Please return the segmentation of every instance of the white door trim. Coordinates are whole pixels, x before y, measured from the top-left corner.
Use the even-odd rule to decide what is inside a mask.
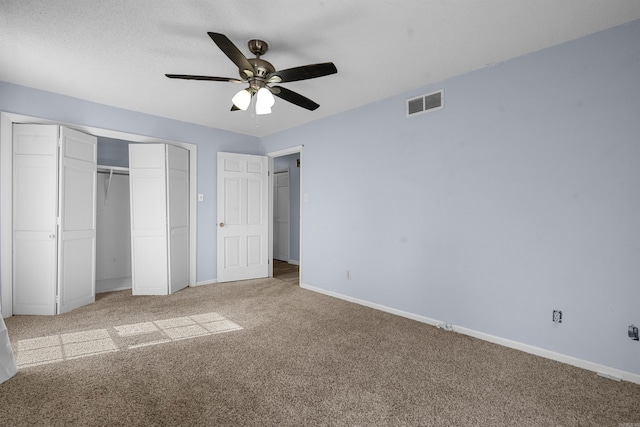
[[[300,188],[299,207],[300,211],[299,234],[299,279],[300,286],[303,282],[303,219],[304,207],[303,190],[304,186],[303,171],[303,167],[300,172]],[[270,225],[269,230],[269,277],[273,277],[273,217],[274,213],[273,196],[273,173],[269,174],[269,221]],[[274,158],[299,153],[301,165],[304,165],[303,156],[303,151],[304,145],[300,145],[265,153],[269,158],[269,170],[274,171]]]
[[[2,237],[0,245],[0,288],[1,310],[3,318],[12,316],[12,247],[12,172],[13,168],[12,153],[13,123],[53,124],[67,127],[97,136],[124,140],[141,143],[162,143],[180,146],[190,151],[190,187],[189,191],[190,207],[190,273],[189,286],[195,286],[196,280],[197,216],[197,145],[189,143],[168,140],[120,131],[109,130],[91,126],[80,125],[7,112],[0,112],[0,190],[5,198],[0,206],[0,233]]]

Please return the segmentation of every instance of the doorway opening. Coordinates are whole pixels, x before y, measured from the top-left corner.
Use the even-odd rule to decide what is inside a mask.
[[[302,283],[302,189],[303,145],[268,153],[271,175],[270,220],[271,224],[270,231],[270,258],[272,262],[271,277],[290,278],[293,274],[298,279],[298,283]]]
[[[289,263],[284,261],[274,260],[273,267],[273,277],[278,279],[284,281],[291,283],[292,285],[299,286],[299,265]]]

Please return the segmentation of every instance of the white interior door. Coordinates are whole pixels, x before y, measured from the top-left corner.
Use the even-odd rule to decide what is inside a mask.
[[[279,260],[289,262],[290,224],[290,196],[289,175],[288,171],[274,173],[274,231],[273,235],[274,241],[274,247],[273,258]]]
[[[189,152],[179,147],[167,145],[168,192],[169,216],[168,220],[169,228],[169,252],[170,286],[169,293],[173,293],[188,286],[189,282],[189,239],[190,235],[189,228]]]
[[[59,218],[58,247],[58,289],[59,301],[57,313],[64,313],[95,301],[96,223],[96,182],[97,138],[71,129],[60,127],[59,190],[58,194]]]
[[[217,281],[222,282],[267,277],[269,273],[268,250],[269,217],[268,208],[269,204],[268,157],[260,156],[218,152],[217,162]]]
[[[13,314],[34,315],[52,315],[56,313],[57,245],[58,161],[58,126],[51,125],[13,124],[13,154],[14,158],[13,177]]]
[[[165,144],[129,144],[129,171],[130,191],[132,262],[132,295],[168,295],[168,267],[166,177]]]

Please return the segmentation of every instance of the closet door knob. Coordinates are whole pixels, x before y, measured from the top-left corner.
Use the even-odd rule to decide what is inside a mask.
[[[50,239],[54,239],[55,238],[55,234],[50,234],[49,237]]]
[[[224,227],[224,223],[222,221],[219,225],[220,227]]]

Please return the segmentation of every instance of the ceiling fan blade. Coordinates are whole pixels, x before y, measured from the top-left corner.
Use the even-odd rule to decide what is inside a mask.
[[[282,99],[289,102],[301,107],[312,111],[318,108],[319,104],[295,92],[280,86],[274,86],[270,88],[272,93]]]
[[[231,111],[240,111],[240,107],[239,109],[235,104],[232,104],[232,106],[230,110]]]
[[[255,75],[255,70],[251,64],[241,51],[224,35],[219,33],[209,32],[207,33],[220,49],[238,66],[239,70],[244,71],[251,76]]]
[[[206,76],[194,75],[172,74],[164,74],[169,78],[181,79],[198,80],[213,81],[224,82],[241,83],[245,83],[242,80],[233,78],[221,77]]]
[[[337,69],[332,62],[327,62],[325,63],[311,64],[278,71],[272,73],[267,77],[267,81],[276,83],[279,82],[289,82],[315,78],[337,73]]]

